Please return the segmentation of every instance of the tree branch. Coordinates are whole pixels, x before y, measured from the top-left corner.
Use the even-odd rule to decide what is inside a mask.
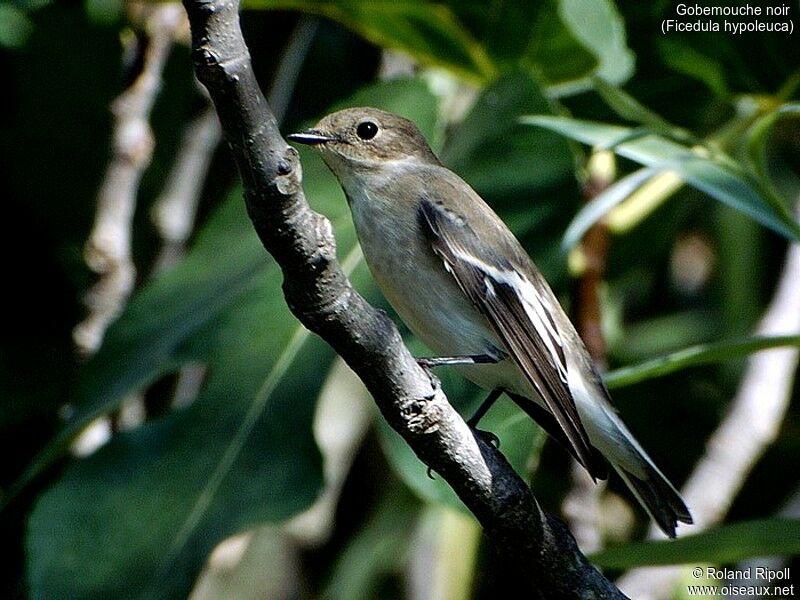
[[[542,512],[527,486],[498,451],[475,435],[448,402],[435,377],[423,370],[409,353],[392,321],[381,311],[374,309],[353,289],[336,261],[335,242],[329,221],[309,208],[301,186],[301,171],[297,152],[283,140],[271,111],[258,87],[238,22],[237,0],[184,0],[192,30],[193,55],[198,79],[206,85],[217,109],[224,132],[242,176],[248,213],[264,246],[278,262],[284,274],[284,293],[290,309],[307,328],[324,338],[365,383],[387,421],[399,432],[423,462],[442,475],[480,522],[506,563],[515,566],[534,594],[545,598],[624,598],[578,551],[572,536],[560,522]]]
[[[78,351],[85,356],[92,355],[99,349],[107,328],[120,314],[134,286],[136,270],[131,257],[131,228],[140,178],[150,162],[154,143],[148,120],[160,86],[162,72],[175,37],[185,20],[174,5],[165,4],[147,8],[142,17],[147,37],[142,48],[136,48],[143,53],[141,70],[128,88],[112,103],[113,123],[113,155],[98,193],[98,206],[94,225],[85,248],[85,258],[88,266],[100,278],[83,299],[89,314],[74,328],[73,337]]]

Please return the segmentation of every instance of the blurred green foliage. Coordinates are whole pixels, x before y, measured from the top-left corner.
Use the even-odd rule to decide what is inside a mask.
[[[245,213],[232,165],[225,151],[218,152],[201,201],[198,227],[187,255],[174,267],[148,279],[158,242],[145,216],[168,174],[184,126],[199,103],[187,49],[179,45],[170,58],[152,119],[157,149],[140,189],[133,241],[140,282],[123,315],[113,324],[98,355],[84,365],[73,358],[68,333],[81,316],[78,298],[91,280],[80,259],[111,142],[109,105],[128,80],[119,35],[136,25],[131,5],[95,0],[85,3],[16,2],[0,4],[0,59],[9,71],[9,109],[0,116],[0,182],[10,210],[3,239],[9,317],[0,366],[2,447],[0,532],[16,549],[4,566],[0,596],[53,598],[186,597],[213,548],[227,536],[267,523],[281,523],[312,505],[328,481],[313,424],[316,402],[336,358],[325,344],[298,326],[283,302],[280,271],[260,246]],[[771,296],[787,243],[799,230],[793,212],[800,188],[800,120],[798,114],[800,48],[790,35],[658,34],[672,4],[601,0],[395,2],[248,0],[242,22],[259,78],[266,89],[300,11],[323,17],[296,85],[284,130],[291,131],[339,106],[372,104],[417,121],[446,164],[463,176],[507,220],[567,305],[571,280],[562,243],[571,248],[589,226],[663,170],[677,171],[689,185],[675,185],[611,240],[604,305],[615,398],[627,423],[663,470],[678,482],[690,471],[738,384],[745,354],[777,343],[797,345],[797,336],[770,341],[745,339]],[[304,593],[335,598],[404,597],[403,582],[420,544],[412,533],[434,505],[463,508],[441,478],[431,479],[406,445],[378,418],[344,477],[329,540],[301,556]],[[682,546],[620,546],[597,559],[610,567],[692,560],[725,563],[752,555],[795,552],[779,522],[755,521],[681,540]],[[531,479],[544,507],[557,513],[568,483],[566,453],[550,449],[539,429],[509,403],[500,403],[481,425],[500,436],[503,451],[518,471]],[[800,453],[796,400],[779,435],[732,506],[731,521],[767,519],[797,490],[798,474],[786,471]],[[378,305],[384,303],[360,260],[348,210],[337,184],[314,153],[302,148],[305,188],[312,205],[333,221],[341,258],[359,290]],[[66,451],[73,437],[95,418],[114,414],[133,392],[144,392],[149,418],[132,430],[115,430],[109,442],[87,458],[71,458]],[[581,190],[590,149],[578,142],[613,150],[620,182],[587,207]],[[681,287],[671,266],[685,238],[701,239],[709,253],[708,272],[696,288]],[[193,363],[207,367],[203,387],[188,407],[169,407],[177,370]],[[415,76],[375,83],[382,48],[402,51],[424,68]],[[473,410],[481,395],[451,368],[441,373],[448,395],[462,412]],[[502,567],[484,552],[474,566],[476,596],[498,594]],[[467,113],[454,120],[451,113],[460,101]],[[426,354],[421,344],[410,338],[415,354]]]
[[[784,554],[790,556],[800,554],[800,519],[771,519],[769,520],[757,520],[718,527],[704,533],[686,536],[669,544],[650,542],[643,542],[609,549],[593,555],[593,560],[602,566],[614,568],[626,568],[643,565],[663,565],[713,562],[719,564],[729,563],[754,556]]]

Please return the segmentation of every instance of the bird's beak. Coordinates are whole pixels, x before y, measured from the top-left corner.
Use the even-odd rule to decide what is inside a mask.
[[[326,143],[339,141],[339,138],[324,133],[318,130],[310,129],[304,131],[287,135],[287,139],[294,142],[310,145],[318,145]]]

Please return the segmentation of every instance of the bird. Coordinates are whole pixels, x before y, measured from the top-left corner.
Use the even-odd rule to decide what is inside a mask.
[[[456,365],[465,377],[490,393],[469,423],[473,428],[503,392],[553,437],[560,441],[595,480],[607,478],[609,463],[661,530],[675,538],[678,522],[692,524],[692,517],[684,501],[629,431],[612,406],[609,393],[582,340],[537,267],[504,222],[466,182],[441,163],[416,125],[406,118],[371,107],[353,107],[330,113],[312,128],[286,136],[291,141],[316,147],[345,192],[365,261],[382,293],[411,331],[438,356],[419,360],[425,366]]]

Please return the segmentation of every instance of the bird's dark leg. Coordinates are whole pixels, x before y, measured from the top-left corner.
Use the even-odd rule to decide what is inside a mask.
[[[503,391],[500,387],[490,392],[473,415],[467,422],[468,425],[473,428],[477,428],[478,423],[493,405],[502,393]]]
[[[499,449],[500,443],[499,438],[493,433],[486,431],[477,429],[477,425],[480,420],[492,406],[503,392],[502,388],[498,388],[491,391],[478,408],[471,418],[467,420],[468,426],[474,430],[478,434],[488,439],[488,442]],[[426,473],[430,479],[435,479],[429,466]]]
[[[478,433],[488,438],[490,443],[499,448],[499,438],[494,434],[490,432],[479,430],[477,426],[479,422],[492,406],[503,392],[502,388],[496,388],[490,392],[488,396],[484,400],[473,415],[467,422],[468,425]]]
[[[492,354],[486,354],[442,357],[418,358],[417,363],[425,369],[448,365],[462,365],[491,364],[499,362],[503,357],[502,355]],[[487,398],[483,402],[475,413],[466,423],[479,434],[487,438],[492,445],[499,447],[499,438],[491,432],[482,431],[477,429],[477,425],[480,420],[492,406],[503,391],[499,388],[491,391]],[[431,473],[429,468],[428,473],[430,478]]]
[[[424,367],[431,368],[448,365],[462,365],[485,364],[497,363],[500,359],[498,357],[487,354],[481,354],[479,355],[453,356],[447,357],[438,357],[418,358],[417,363]]]

